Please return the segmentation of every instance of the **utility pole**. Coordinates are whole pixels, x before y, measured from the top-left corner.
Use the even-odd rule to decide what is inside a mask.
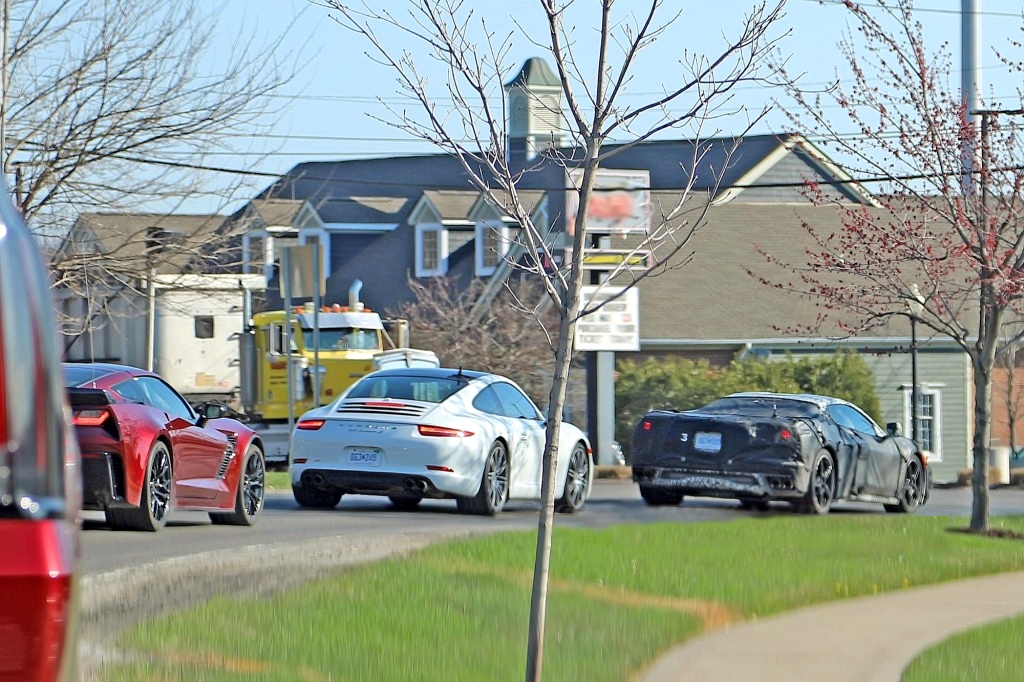
[[[980,108],[979,91],[981,86],[979,65],[981,61],[980,46],[981,41],[980,22],[980,0],[962,0],[961,10],[961,94],[963,107],[973,126],[977,115],[976,110]],[[965,194],[974,194],[975,182],[974,175],[977,151],[969,138],[965,136],[961,144],[962,184]]]
[[[9,60],[10,16],[11,0],[4,0],[3,8],[2,27],[2,56],[0,56],[0,172],[3,176],[5,182],[8,169],[8,156],[6,138],[6,124],[9,84],[8,80]]]

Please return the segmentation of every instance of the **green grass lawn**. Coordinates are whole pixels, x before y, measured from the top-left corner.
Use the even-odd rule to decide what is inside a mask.
[[[967,520],[938,517],[776,515],[730,522],[627,525],[598,530],[557,528],[554,536],[544,660],[545,680],[625,680],[646,666],[670,646],[709,627],[814,603],[1024,567],[1024,542],[948,532],[951,526],[964,527]],[[201,606],[145,623],[123,634],[117,646],[138,659],[103,669],[101,680],[451,680],[516,680],[523,679],[535,538],[534,532],[516,531],[432,546],[409,557],[348,569],[331,578],[256,600],[219,598]],[[1000,517],[991,523],[1024,532],[1024,517]]]
[[[1020,665],[1021,655],[1024,651],[1024,617],[1017,617],[986,626],[974,629],[953,637],[923,653],[909,665],[901,682],[1018,682],[1022,677]]]
[[[291,492],[290,473],[287,471],[267,471],[265,482],[267,489],[279,492],[286,491]]]

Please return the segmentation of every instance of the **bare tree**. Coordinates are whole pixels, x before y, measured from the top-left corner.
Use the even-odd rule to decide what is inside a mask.
[[[211,152],[232,151],[232,135],[259,133],[274,110],[270,98],[289,82],[298,65],[288,62],[290,55],[276,54],[287,28],[264,44],[255,44],[252,37],[242,37],[229,46],[215,43],[218,18],[195,0],[159,4],[142,0],[10,0],[10,15],[5,15],[4,88],[0,102],[0,117],[3,121],[2,167],[5,177],[13,177],[13,191],[18,206],[36,229],[62,235],[74,213],[83,210],[129,210],[157,200],[167,205],[205,192],[201,166]]]
[[[289,55],[268,58],[280,45],[283,33],[261,46],[243,38],[229,46],[215,44],[216,15],[201,10],[195,0],[169,4],[149,3],[142,0],[11,0],[10,14],[5,14],[4,88],[0,97],[3,173],[12,180],[17,204],[36,230],[52,236],[63,234],[78,210],[130,210],[158,200],[168,206],[196,196],[224,196],[224,182],[218,184],[218,195],[204,188],[203,161],[213,152],[231,151],[233,134],[260,132],[274,112],[270,97],[291,79],[295,66],[283,67]]]
[[[934,333],[954,340],[970,358],[974,387],[973,500],[970,531],[987,532],[989,510],[988,479],[993,370],[999,358],[1022,338],[1021,310],[1024,287],[1024,235],[1021,220],[1024,173],[1019,136],[997,116],[987,117],[980,132],[973,124],[950,77],[953,60],[948,44],[931,45],[914,17],[912,0],[877,0],[869,6],[850,1],[844,3],[853,31],[840,42],[839,49],[853,76],[817,96],[801,91],[798,78],[787,75],[793,100],[792,119],[801,129],[823,137],[823,145],[858,180],[880,179],[877,208],[843,206],[816,186],[808,189],[813,202],[834,204],[844,217],[842,231],[826,235],[806,226],[814,241],[805,262],[780,263],[793,273],[791,280],[773,283],[821,301],[822,318],[838,318],[852,335],[912,314]],[[969,177],[963,171],[964,147],[981,153],[980,171]],[[1006,59],[1006,65],[1019,71],[1021,63]],[[916,300],[923,303],[921,315],[914,314]],[[839,118],[824,113],[837,109],[843,114]]]
[[[360,10],[341,0],[320,0],[343,26],[366,39],[372,58],[394,70],[401,92],[419,103],[419,114],[393,110],[390,124],[459,158],[471,184],[518,223],[520,252],[536,257],[516,260],[513,265],[537,276],[558,315],[557,336],[551,339],[554,364],[550,392],[529,635],[526,680],[539,680],[541,675],[553,512],[555,456],[578,318],[589,311],[581,308],[581,289],[584,283],[583,252],[588,245],[587,216],[599,168],[612,163],[615,154],[660,134],[685,132],[695,140],[693,169],[708,147],[699,143],[718,117],[726,116],[734,87],[760,79],[759,70],[774,42],[769,33],[781,13],[781,5],[755,4],[732,39],[724,39],[720,53],[709,56],[680,50],[674,81],[639,104],[627,104],[633,77],[649,47],[683,25],[679,11],[663,19],[663,1],[649,0],[639,12],[613,13],[614,0],[586,4],[541,0],[535,6],[545,19],[546,35],[521,37],[552,59],[566,103],[568,148],[554,149],[522,167],[509,159],[503,81],[512,73],[514,30],[501,37],[490,27],[485,11],[478,15],[461,0],[410,0],[407,11],[397,16],[365,2]],[[680,173],[679,201],[665,212],[636,247],[654,252],[654,268],[644,273],[613,271],[608,276],[630,285],[665,268],[677,256],[686,256],[687,239],[702,226],[708,196],[691,193],[695,178]],[[556,270],[544,266],[558,260],[557,238],[548,225],[534,224],[533,215],[519,188],[525,177],[548,164],[556,164],[573,177],[571,197],[579,210],[562,218],[572,239],[570,257]],[[446,102],[436,101],[418,63],[439,62],[445,74]],[[593,50],[582,44],[575,28],[584,26],[596,36]],[[626,138],[621,145],[605,148],[617,135]],[[667,74],[664,62],[649,65]],[[755,111],[750,126],[764,113]]]
[[[275,116],[274,96],[294,78],[296,56],[279,51],[288,26],[261,45],[250,35],[228,45],[216,43],[217,16],[196,0],[160,4],[144,0],[7,0],[0,8],[3,20],[2,85],[0,92],[0,167],[11,183],[16,203],[49,250],[56,250],[58,240],[66,238],[51,263],[57,286],[64,296],[88,300],[89,312],[66,328],[72,334],[87,328],[109,302],[128,289],[144,293],[146,275],[159,267],[190,264],[194,272],[200,263],[225,260],[223,245],[236,245],[236,237],[212,230],[221,229],[215,216],[196,217],[189,229],[167,225],[167,215],[179,210],[185,201],[203,199],[218,212],[252,186],[252,178],[214,173],[208,160],[212,153],[233,151],[235,138],[262,132]],[[86,212],[134,214],[138,219],[118,232],[72,244],[66,240],[76,219]],[[152,246],[154,231],[171,233],[178,238]],[[157,204],[163,216],[138,213]]]
[[[416,347],[435,351],[444,366],[457,366],[468,358],[473,358],[473,368],[494,372],[512,378],[538,403],[543,403],[549,390],[554,358],[550,351],[552,330],[557,329],[557,317],[539,281],[518,278],[500,293],[482,316],[474,309],[485,285],[483,280],[475,279],[468,286],[454,278],[439,277],[422,280],[410,279],[409,284],[415,299],[388,313],[408,320]]]

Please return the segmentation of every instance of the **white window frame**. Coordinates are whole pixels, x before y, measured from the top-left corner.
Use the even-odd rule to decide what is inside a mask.
[[[254,263],[252,241],[256,239],[263,239],[263,273],[270,279],[278,249],[277,242],[282,240],[289,241],[294,239],[296,244],[301,245],[306,244],[311,236],[317,237],[318,241],[322,246],[323,261],[322,266],[324,273],[330,273],[330,234],[327,230],[320,228],[301,228],[297,234],[284,232],[269,232],[265,230],[255,230],[243,235],[243,274],[253,274],[252,264]]]
[[[330,235],[325,229],[319,228],[302,228],[299,232],[299,245],[306,245],[307,239],[311,236],[317,237],[319,243],[322,247],[321,252],[323,261],[321,265],[322,272],[326,275],[330,275],[331,272]]]
[[[919,415],[919,419],[924,419],[932,422],[932,450],[928,450],[929,454],[929,461],[942,462],[942,414],[941,387],[936,385],[924,383],[919,385],[919,394],[922,399],[926,396],[930,396],[934,410],[932,416],[926,418]],[[913,438],[911,413],[912,393],[912,386],[906,385],[902,387],[905,431],[908,436]]]
[[[511,229],[501,221],[480,221],[476,223],[474,240],[475,248],[475,271],[477,276],[489,276],[494,274],[498,266],[509,250],[511,238]],[[491,246],[486,238],[490,233],[495,235],[494,243],[497,258],[494,265],[485,264],[485,259]]]
[[[442,276],[447,273],[448,257],[448,233],[441,224],[429,223],[415,225],[415,273],[417,277],[425,277]],[[424,234],[429,233],[437,233],[437,268],[427,268],[424,263]]]
[[[273,235],[264,230],[256,230],[243,235],[243,267],[242,269],[244,274],[253,274],[252,264],[254,263],[252,245],[252,239],[261,239],[263,247],[262,262],[263,272],[257,274],[264,274],[267,278],[271,277],[274,264],[274,257],[275,248]]]

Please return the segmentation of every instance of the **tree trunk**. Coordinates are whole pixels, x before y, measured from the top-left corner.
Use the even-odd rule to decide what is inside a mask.
[[[988,452],[991,432],[991,411],[990,407],[991,385],[991,369],[985,369],[979,361],[973,363],[974,385],[974,411],[975,421],[972,447],[973,463],[972,481],[973,495],[972,512],[970,526],[971,532],[982,533],[988,531],[989,501],[989,492],[988,488],[989,468]]]
[[[528,638],[526,682],[540,682],[542,670],[548,580],[554,513],[554,491],[557,447],[572,355],[584,273],[582,265],[586,234],[585,228],[587,211],[598,165],[596,158],[600,149],[600,141],[592,138],[588,143],[587,155],[581,166],[584,170],[580,190],[579,207],[576,217],[571,267],[567,290],[564,294],[560,311],[558,346],[556,352],[554,374],[549,400],[542,482],[542,508],[539,521]]]
[[[572,318],[562,317],[559,334],[559,347],[556,352],[556,364],[549,405],[542,478],[542,506],[538,527],[531,605],[526,677],[527,682],[537,682],[541,680],[546,612],[546,605],[554,515],[554,492],[556,459],[553,454],[557,452],[561,421],[558,417],[562,412],[572,354],[572,342],[575,324],[568,324]]]
[[[973,498],[970,532],[987,533],[989,513],[989,450],[991,442],[991,410],[992,378],[995,365],[1002,316],[999,308],[995,303],[995,293],[990,284],[982,283],[981,301],[977,342],[971,355],[973,372],[975,416],[974,433],[972,448],[973,462],[972,484]]]

